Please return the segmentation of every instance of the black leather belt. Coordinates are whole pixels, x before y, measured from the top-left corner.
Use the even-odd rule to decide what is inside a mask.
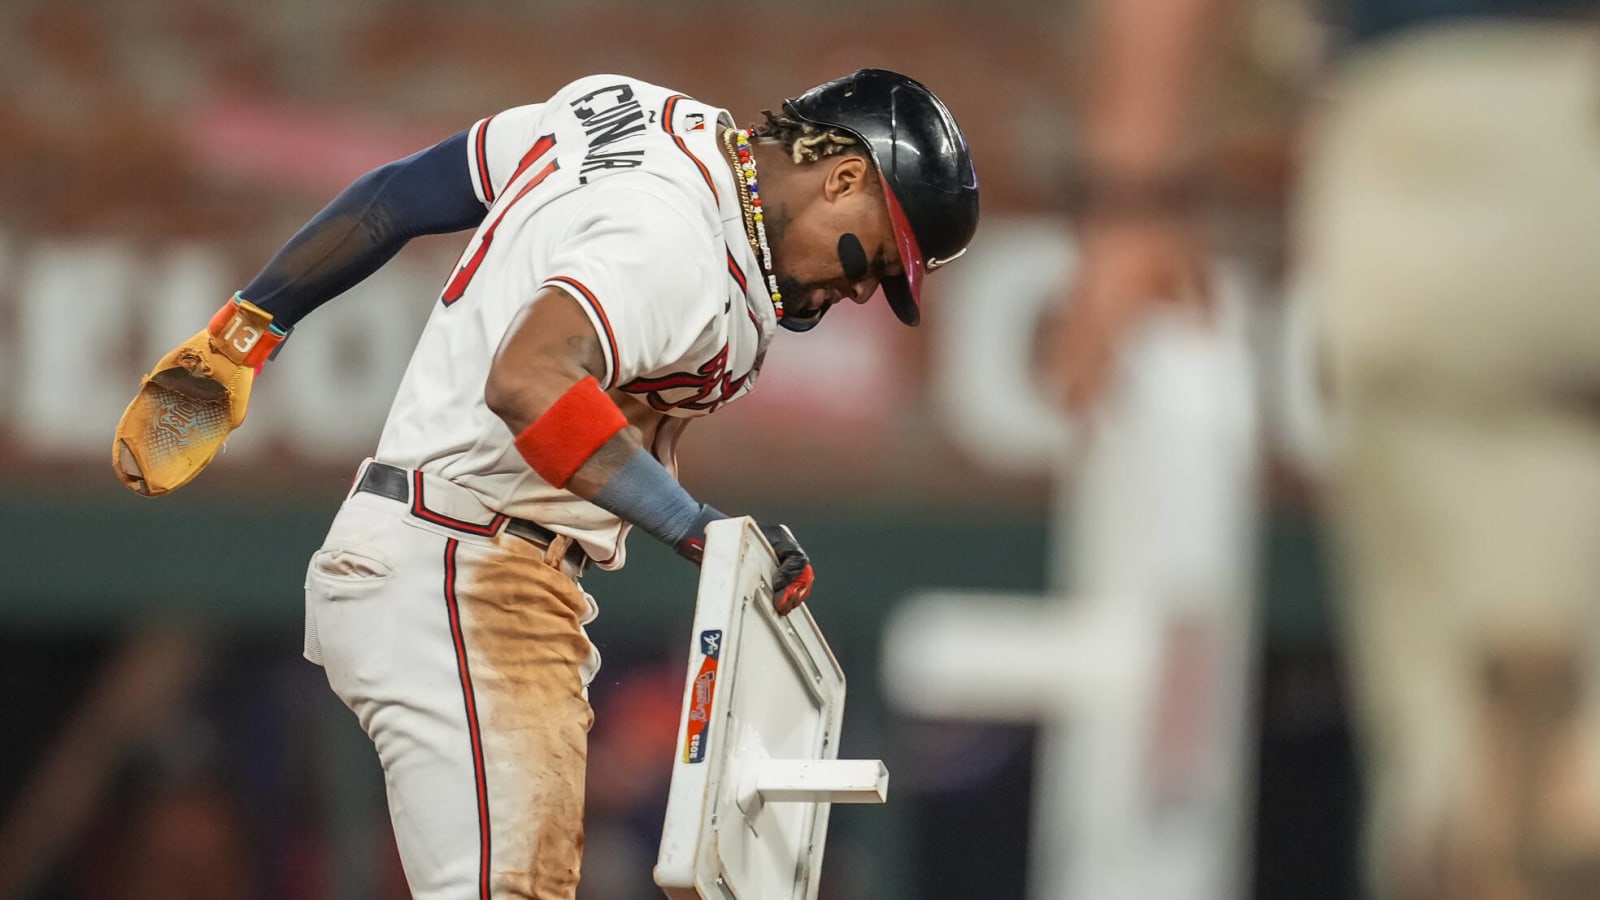
[[[425,509],[419,510],[412,497],[412,473],[408,470],[374,461],[367,465],[356,486],[354,491],[369,493],[407,504],[413,513],[426,520],[465,532],[488,536],[492,535],[501,522],[494,522],[484,525],[462,521]],[[559,536],[555,532],[529,520],[500,516],[504,531],[541,547],[548,547]],[[589,557],[575,541],[564,554],[564,561],[574,568],[576,574],[581,575],[589,563]]]

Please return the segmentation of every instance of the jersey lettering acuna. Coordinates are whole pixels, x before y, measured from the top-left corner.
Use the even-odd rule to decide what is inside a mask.
[[[495,352],[518,314],[546,287],[557,287],[575,299],[591,319],[606,362],[600,384],[642,433],[645,446],[672,470],[676,439],[690,418],[707,414],[751,390],[777,321],[745,232],[735,184],[719,136],[732,120],[727,113],[665,88],[622,76],[598,75],[572,82],[544,103],[514,108],[480,121],[469,132],[469,172],[487,213],[441,292],[401,383],[376,450],[378,460],[439,475],[471,490],[489,511],[532,520],[575,539],[604,569],[621,567],[626,526],[611,514],[539,478],[515,449],[509,428],[485,405],[484,388]]]

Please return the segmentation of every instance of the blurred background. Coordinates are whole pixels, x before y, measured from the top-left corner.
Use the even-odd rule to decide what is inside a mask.
[[[173,497],[146,501],[119,487],[108,466],[111,430],[146,366],[201,325],[300,224],[357,175],[587,74],[613,70],[671,86],[753,121],[786,96],[864,65],[896,68],[928,83],[963,123],[983,183],[983,229],[970,255],[930,283],[924,327],[903,329],[882,303],[836,315],[817,334],[779,336],[758,392],[687,432],[682,480],[708,503],[790,523],[815,559],[820,577],[812,608],[851,681],[842,755],[885,759],[893,776],[888,806],[835,808],[822,893],[827,900],[1024,897],[1042,725],[905,711],[885,691],[883,650],[898,612],[925,591],[1001,592],[1049,604],[1069,562],[1061,521],[1071,502],[1055,436],[1038,426],[1035,349],[1069,256],[1064,201],[1075,145],[1066,99],[1076,87],[1074,3],[1008,0],[750,2],[610,0],[340,0],[0,0],[0,622],[0,898],[360,900],[404,896],[375,759],[356,723],[300,654],[303,568],[377,434],[414,339],[465,236],[420,239],[375,277],[310,318],[258,384],[248,423],[200,480]],[[1276,368],[1283,330],[1282,199],[1293,144],[1288,113],[1306,81],[1306,46],[1326,37],[1304,4],[1264,0],[1241,20],[1208,163],[1226,187],[1216,220],[1260,370],[1259,514],[1240,559],[1253,612],[1242,747],[1243,897],[1349,897],[1353,880],[1354,770],[1328,628],[1318,522]],[[606,661],[594,685],[585,900],[648,899],[682,688],[696,573],[668,553],[637,539],[626,570],[586,578],[603,611],[590,630]]]

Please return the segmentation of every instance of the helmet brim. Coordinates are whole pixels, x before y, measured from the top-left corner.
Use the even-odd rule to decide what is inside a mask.
[[[920,323],[920,294],[925,265],[922,253],[905,211],[884,179],[880,179],[897,247],[903,275],[886,277],[880,283],[886,298],[899,320],[911,327]]]

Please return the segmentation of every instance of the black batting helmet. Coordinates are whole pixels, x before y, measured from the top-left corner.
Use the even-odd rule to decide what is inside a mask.
[[[783,104],[788,115],[818,125],[842,129],[864,142],[880,174],[905,276],[885,279],[881,287],[898,318],[907,325],[919,324],[922,276],[963,254],[976,231],[979,211],[978,183],[965,138],[945,104],[919,82],[890,70],[866,68],[813,88]]]

